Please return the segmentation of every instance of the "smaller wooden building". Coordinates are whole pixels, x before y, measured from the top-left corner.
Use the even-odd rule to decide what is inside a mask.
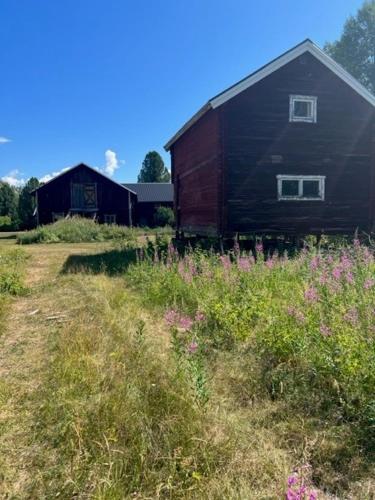
[[[134,216],[137,199],[136,193],[130,189],[114,181],[95,169],[82,163],[71,168],[44,184],[34,191],[36,199],[36,210],[37,224],[49,224],[59,219],[77,215],[93,219],[101,223],[114,223],[122,225],[132,226],[134,222]]]
[[[164,206],[173,209],[173,184],[169,183],[158,183],[128,183],[122,184],[126,187],[137,194],[137,204],[135,214],[135,224],[151,227],[155,225],[155,214],[158,207]]]

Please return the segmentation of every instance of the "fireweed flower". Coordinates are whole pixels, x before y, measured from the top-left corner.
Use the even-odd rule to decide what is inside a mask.
[[[372,278],[368,278],[370,279],[366,279],[364,283],[364,289],[368,290],[368,289],[372,288],[375,284],[375,280]]]
[[[317,270],[320,265],[320,257],[318,256],[314,256],[311,261],[310,264],[310,269],[313,271]]]
[[[201,322],[205,321],[206,317],[204,313],[199,311],[197,311],[195,317],[195,321],[197,322]]]
[[[275,261],[272,259],[267,259],[267,262],[266,260],[265,264],[268,269],[272,269],[274,267]]]
[[[257,243],[255,247],[257,253],[262,253],[263,251],[263,244],[261,243]]]
[[[189,345],[187,349],[190,354],[194,354],[197,351],[198,347],[198,343],[194,341],[192,341]]]
[[[311,286],[305,291],[304,296],[306,301],[313,303],[318,301],[319,297],[318,293],[315,287]]]
[[[344,319],[350,323],[351,323],[352,326],[354,326],[358,324],[359,320],[358,310],[354,307],[351,307],[344,316]]]
[[[292,306],[289,306],[287,309],[287,313],[301,323],[303,323],[307,320],[306,319],[303,313]]]
[[[231,262],[229,256],[225,255],[221,255],[223,256],[220,256],[220,260],[222,265],[225,270],[229,270],[231,267]]]
[[[340,266],[336,266],[332,271],[332,276],[337,280],[341,279],[342,269]]]
[[[350,284],[354,284],[354,277],[352,272],[348,272],[346,275],[346,281]]]
[[[332,333],[331,329],[327,326],[323,324],[320,327],[320,332],[323,336],[327,337],[332,335]]]
[[[164,316],[165,321],[167,322],[169,326],[174,326],[178,323],[179,317],[179,315],[175,310],[171,309],[167,311],[166,312]]]
[[[249,271],[251,267],[251,263],[252,265],[250,258],[243,257],[239,257],[237,263],[238,269],[242,271]]]
[[[178,320],[178,327],[182,330],[190,330],[193,325],[193,321],[190,317],[181,315],[180,316]]]

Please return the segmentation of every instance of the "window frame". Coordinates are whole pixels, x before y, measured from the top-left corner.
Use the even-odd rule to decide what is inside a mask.
[[[104,223],[107,224],[116,224],[116,214],[104,214]],[[109,221],[106,219],[108,218],[112,219]]]
[[[317,102],[318,98],[316,96],[296,95],[289,95],[289,122],[295,122],[316,123],[317,121]],[[307,102],[311,103],[312,107],[312,112],[311,116],[306,116],[302,117],[298,116],[295,116],[294,112],[294,103],[303,101],[301,102]]]
[[[325,201],[325,182],[326,176],[320,175],[293,175],[281,174],[277,176],[277,183],[278,201]],[[307,197],[303,195],[303,181],[319,181],[319,197]],[[282,194],[282,185],[283,181],[298,181],[298,195],[288,196]]]

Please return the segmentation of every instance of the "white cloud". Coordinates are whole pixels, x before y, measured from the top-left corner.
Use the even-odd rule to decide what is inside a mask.
[[[47,174],[40,178],[39,181],[43,183],[45,183],[51,180],[55,177],[67,171],[71,167],[68,167],[64,168],[59,171],[52,172],[51,174]]]
[[[25,179],[20,176],[22,175],[18,169],[15,169],[10,171],[7,175],[4,176],[0,179],[4,182],[6,182],[12,186],[17,187],[19,187],[25,184]]]
[[[0,136],[0,144],[3,144],[11,142],[11,139],[7,138],[3,136]]]
[[[115,152],[109,149],[105,151],[105,156],[106,164],[104,168],[104,173],[111,177],[113,176],[114,172],[118,169],[120,165],[119,166],[120,161],[119,161]]]

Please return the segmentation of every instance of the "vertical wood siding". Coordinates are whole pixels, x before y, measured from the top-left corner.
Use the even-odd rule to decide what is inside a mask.
[[[175,203],[176,217],[178,229],[186,231],[196,231],[208,234],[216,234],[220,233],[221,215],[221,203],[219,211],[219,205],[221,185],[221,167],[222,153],[221,149],[220,118],[218,110],[210,110],[179,139],[172,147],[173,180],[175,187]]]
[[[223,199],[227,215],[226,228],[228,232],[288,232],[313,233],[323,231],[329,233],[352,232],[358,227],[368,230],[374,209],[370,201],[374,171],[373,138],[374,108],[369,104],[310,54],[304,54],[226,103],[222,106],[225,176],[226,191]],[[308,175],[325,175],[325,201],[277,201],[277,174]],[[317,123],[289,123],[289,94],[317,96]],[[184,146],[189,149],[187,141]]]

